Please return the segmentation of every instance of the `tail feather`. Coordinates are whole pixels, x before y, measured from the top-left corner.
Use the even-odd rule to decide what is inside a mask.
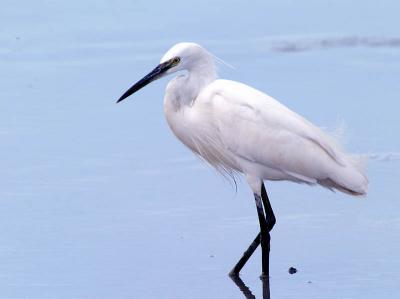
[[[342,192],[355,196],[364,196],[367,194],[368,184],[368,180],[364,173],[364,169],[366,161],[363,157],[355,156],[346,156],[345,159],[346,162],[344,166],[339,165],[338,164],[336,168],[328,178],[318,181],[319,184],[327,188],[331,189],[335,189]]]
[[[327,179],[323,180],[319,180],[318,182],[320,185],[333,191],[337,190],[350,195],[355,196],[365,196],[367,191],[365,190],[358,191],[352,190],[338,184],[334,181],[330,179]]]

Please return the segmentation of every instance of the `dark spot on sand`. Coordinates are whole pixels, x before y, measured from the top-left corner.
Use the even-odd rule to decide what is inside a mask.
[[[288,274],[293,274],[297,273],[297,269],[293,267],[290,267],[288,271],[290,273]]]

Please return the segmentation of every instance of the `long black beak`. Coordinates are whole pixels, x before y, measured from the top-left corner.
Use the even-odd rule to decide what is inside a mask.
[[[171,65],[170,61],[168,61],[161,64],[160,64],[155,68],[148,74],[140,80],[137,82],[131,87],[118,99],[117,103],[121,102],[123,100],[142,88],[153,81],[161,77],[171,66]]]

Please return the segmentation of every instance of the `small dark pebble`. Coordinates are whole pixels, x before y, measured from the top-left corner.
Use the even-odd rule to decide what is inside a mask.
[[[313,282],[309,281],[308,280],[308,284],[311,284]]]
[[[297,273],[297,269],[293,267],[290,267],[288,271],[290,273],[288,274],[293,274]]]
[[[211,255],[208,257],[213,258],[214,258],[214,255]]]

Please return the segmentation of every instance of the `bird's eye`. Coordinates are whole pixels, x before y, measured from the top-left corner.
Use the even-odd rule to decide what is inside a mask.
[[[173,65],[177,65],[180,61],[180,58],[178,57],[173,58],[173,62],[172,60]]]

